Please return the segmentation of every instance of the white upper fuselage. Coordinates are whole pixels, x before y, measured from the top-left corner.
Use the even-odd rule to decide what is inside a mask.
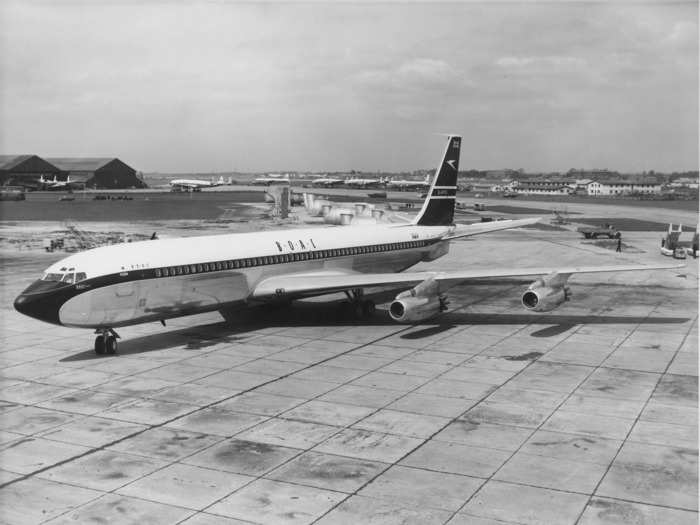
[[[431,260],[446,254],[446,243],[439,240],[452,229],[448,226],[420,226],[408,225],[340,227],[282,230],[145,241],[101,247],[72,255],[48,267],[43,279],[30,286],[15,305],[27,314],[45,321],[69,326],[94,328],[117,327],[215,310],[224,310],[247,304],[258,284],[269,278],[295,274],[308,274],[309,278],[330,272],[350,274],[400,272],[423,260]]]
[[[63,268],[74,268],[76,272],[83,272],[90,278],[138,269],[205,263],[212,261],[274,255],[314,250],[329,250],[371,244],[380,244],[425,239],[436,239],[448,232],[449,227],[425,227],[406,225],[372,226],[297,229],[201,236],[126,243],[97,248],[74,254],[55,263],[46,269],[46,273],[58,273]]]

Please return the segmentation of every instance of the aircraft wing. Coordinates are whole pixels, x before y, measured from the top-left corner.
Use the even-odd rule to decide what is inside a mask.
[[[567,276],[572,274],[626,271],[640,271],[681,268],[685,265],[666,265],[654,266],[634,265],[624,265],[568,267],[557,268],[553,267],[496,269],[489,268],[458,271],[439,271],[388,273],[365,273],[322,271],[275,276],[262,280],[254,289],[249,298],[263,300],[284,297],[300,298],[326,294],[359,288],[386,287],[411,287],[432,277],[439,283],[441,292],[451,287],[471,280],[548,275],[554,273]]]
[[[534,224],[540,221],[542,217],[530,218],[508,220],[503,220],[479,223],[475,223],[468,225],[461,225],[456,227],[455,230],[443,237],[443,240],[448,240],[501,230],[509,229]]]

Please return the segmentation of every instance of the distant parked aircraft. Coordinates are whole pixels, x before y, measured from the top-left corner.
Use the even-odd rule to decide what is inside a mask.
[[[384,186],[384,181],[381,179],[354,178],[344,180],[344,185],[351,188],[367,189],[374,188],[379,188]]]
[[[423,190],[427,190],[430,186],[430,176],[426,175],[425,179],[423,181],[409,180],[404,179],[400,180],[391,180],[386,183],[386,188],[389,190],[398,190],[403,191],[416,190],[418,191]]]
[[[270,175],[254,179],[252,183],[254,185],[263,185],[270,186],[268,185],[290,184],[290,180],[289,175],[280,175],[270,174]]]
[[[323,188],[339,187],[341,186],[346,182],[342,179],[325,177],[321,177],[313,180],[312,185],[316,187],[325,187]]]
[[[199,192],[203,188],[213,187],[221,184],[210,181],[195,179],[175,179],[170,181],[171,191]]]
[[[70,180],[70,175],[68,175],[65,181],[61,180],[57,180],[55,174],[52,180],[46,180],[42,174],[39,180],[40,185],[45,189],[52,190],[64,190],[71,189],[79,183]]]

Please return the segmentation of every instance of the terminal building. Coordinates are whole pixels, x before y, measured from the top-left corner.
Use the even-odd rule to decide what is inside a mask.
[[[136,170],[116,158],[46,158],[48,162],[58,167],[64,175],[73,183],[83,183],[87,188],[108,189],[117,189],[140,188],[146,187],[145,182],[136,176]]]
[[[21,186],[31,189],[40,189],[40,180],[64,180],[65,176],[57,166],[35,155],[27,154],[23,155],[0,155],[0,186]]]

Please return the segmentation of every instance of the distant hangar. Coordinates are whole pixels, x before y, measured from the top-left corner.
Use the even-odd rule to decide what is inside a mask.
[[[39,189],[40,184],[39,179],[50,180],[56,178],[60,179],[62,175],[60,168],[35,155],[0,155],[0,185],[5,186],[23,186],[29,189]]]
[[[136,176],[136,171],[118,158],[52,158],[45,159],[50,163],[58,167],[66,177],[70,177],[71,182],[84,183],[87,188],[110,189],[141,188],[146,187],[145,183]]]
[[[8,185],[23,186],[28,189],[42,189],[52,181],[69,181],[71,185],[97,189],[117,189],[140,188],[146,187],[146,183],[136,175],[136,170],[117,158],[85,158],[69,157],[42,158],[36,155],[0,155],[0,185]]]

